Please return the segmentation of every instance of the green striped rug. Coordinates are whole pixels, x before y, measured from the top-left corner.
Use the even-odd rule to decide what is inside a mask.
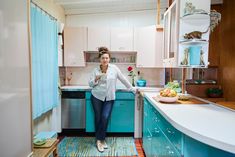
[[[106,138],[106,142],[108,146],[108,149],[105,149],[103,153],[101,153],[97,150],[94,137],[66,137],[59,143],[58,148],[58,156],[61,157],[79,157],[84,156],[88,157],[103,156],[138,156],[133,137],[108,137]]]

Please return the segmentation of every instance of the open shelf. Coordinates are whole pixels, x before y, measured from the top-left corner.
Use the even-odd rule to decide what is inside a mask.
[[[181,17],[182,20],[201,20],[206,19],[207,21],[210,17],[209,13],[203,12],[199,13],[201,12],[195,12],[197,13],[190,14],[186,14]]]
[[[208,41],[207,40],[199,39],[191,39],[193,40],[188,40],[180,41],[180,44],[185,45],[203,45],[208,44]]]
[[[135,65],[137,63],[120,63],[114,62],[110,62],[111,64],[122,65]],[[86,64],[91,65],[97,65],[101,63],[99,62],[86,62]]]

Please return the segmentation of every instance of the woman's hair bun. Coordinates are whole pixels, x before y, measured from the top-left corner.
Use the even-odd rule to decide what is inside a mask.
[[[99,47],[98,49],[99,53],[98,57],[100,58],[103,54],[108,54],[109,56],[110,57],[111,57],[110,53],[107,47]]]
[[[98,50],[99,52],[106,51],[106,52],[109,51],[107,47],[99,47]]]

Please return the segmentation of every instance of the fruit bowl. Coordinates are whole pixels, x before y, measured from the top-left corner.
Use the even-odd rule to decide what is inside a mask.
[[[157,97],[158,101],[162,102],[171,103],[176,102],[178,100],[178,96],[177,95],[173,97],[166,97],[159,95]]]

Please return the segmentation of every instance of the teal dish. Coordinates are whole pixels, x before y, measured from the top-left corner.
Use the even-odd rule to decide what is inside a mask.
[[[145,87],[146,85],[146,80],[137,80],[136,82],[138,87]]]

